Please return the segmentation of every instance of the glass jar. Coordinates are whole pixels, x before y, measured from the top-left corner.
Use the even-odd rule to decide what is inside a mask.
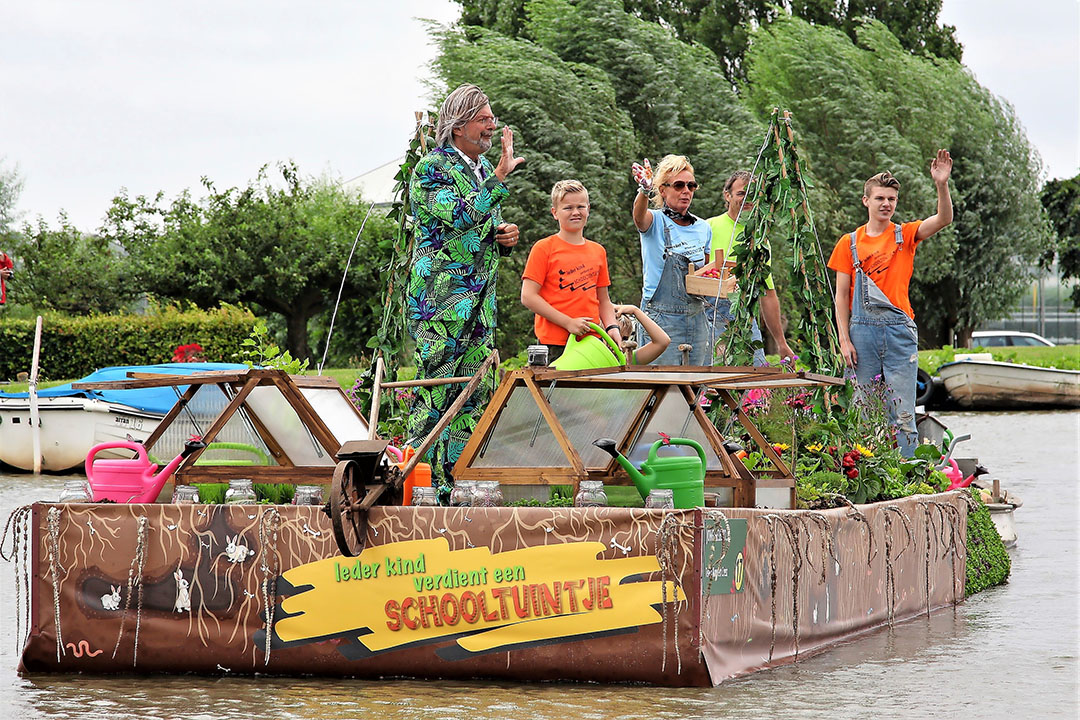
[[[436,488],[428,486],[413,486],[411,506],[415,507],[432,507],[437,506]]]
[[[674,509],[673,492],[671,489],[652,489],[645,501],[645,507],[655,509]]]
[[[477,488],[473,500],[473,506],[480,507],[496,507],[504,505],[504,499],[498,481],[485,481],[477,481]]]
[[[294,496],[292,502],[293,505],[314,505],[318,506],[323,504],[323,494],[322,487],[318,485],[300,485],[295,488]]]
[[[172,497],[172,503],[177,504],[198,504],[200,501],[200,496],[198,488],[193,485],[179,484],[174,486],[174,491]]]
[[[454,482],[454,486],[450,496],[450,505],[456,507],[469,506],[473,505],[475,496],[477,489],[477,481],[471,481],[463,480]]]
[[[59,497],[58,503],[87,503],[92,502],[92,490],[87,480],[83,479],[77,480],[69,480],[65,481],[63,489]]]
[[[579,486],[579,490],[575,496],[574,501],[574,507],[606,507],[608,503],[608,499],[604,490],[602,481],[596,480],[582,480]]]
[[[236,479],[229,482],[229,487],[225,494],[225,503],[230,504],[257,504],[257,498],[252,483],[252,479]]]

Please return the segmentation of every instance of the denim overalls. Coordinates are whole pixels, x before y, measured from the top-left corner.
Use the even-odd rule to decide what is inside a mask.
[[[731,310],[731,299],[714,297],[706,299],[706,308],[707,328],[714,343],[719,342],[726,331],[729,323],[734,319]],[[763,348],[757,348],[753,356],[753,365],[760,367],[768,365]],[[762,341],[763,337],[756,319],[752,319],[751,329],[751,340],[758,342]]]
[[[918,333],[916,324],[907,314],[895,306],[863,271],[856,250],[856,232],[849,234],[854,273],[854,295],[851,307],[849,334],[856,353],[855,375],[858,386],[867,386],[879,377],[892,391],[894,401],[885,400],[889,418],[897,428],[897,442],[902,455],[911,458],[918,441],[914,415],[918,362],[917,347]],[[895,224],[896,243],[894,253],[902,248],[903,240],[901,224]]]
[[[671,342],[662,355],[654,362],[658,365],[682,365],[683,355],[678,349],[679,344],[688,343],[694,347],[689,355],[690,365],[701,366],[711,365],[712,358],[707,321],[702,298],[687,294],[684,277],[689,273],[690,261],[684,256],[671,252],[671,240],[670,221],[663,213],[658,213],[655,220],[663,223],[664,247],[664,264],[659,282],[651,298],[646,301],[643,297],[641,308],[670,336]],[[639,326],[637,340],[640,348],[649,341],[647,333]]]

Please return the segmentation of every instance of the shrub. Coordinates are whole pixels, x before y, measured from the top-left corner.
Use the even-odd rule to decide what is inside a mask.
[[[248,338],[257,319],[248,311],[233,306],[225,306],[214,310],[180,310],[174,307],[161,308],[148,315],[117,314],[74,317],[52,312],[44,314],[40,356],[40,377],[51,379],[72,379],[81,377],[100,367],[118,365],[140,365],[170,362],[177,346],[196,342],[202,347],[205,360],[212,362],[236,362],[235,355],[244,339]],[[35,326],[34,319],[9,319],[0,326],[0,378],[13,378],[20,372],[28,372],[31,368]]]

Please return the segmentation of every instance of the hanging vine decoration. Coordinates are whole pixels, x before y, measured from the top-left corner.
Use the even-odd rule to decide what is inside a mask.
[[[355,394],[358,405],[369,410],[376,359],[381,355],[384,361],[387,377],[396,378],[397,365],[404,360],[402,356],[407,340],[407,307],[404,290],[407,285],[412,253],[414,220],[409,208],[409,182],[416,164],[436,145],[434,132],[437,122],[437,114],[430,112],[415,112],[416,125],[403,160],[395,177],[394,199],[387,217],[395,223],[389,261],[380,269],[387,282],[383,298],[383,314],[377,334],[368,340],[367,347],[374,349],[371,363],[362,375]],[[391,393],[382,397],[382,403],[392,403]],[[389,412],[382,417],[390,417]]]
[[[751,339],[751,328],[770,268],[771,252],[769,237],[782,232],[792,240],[793,276],[801,280],[795,311],[799,313],[799,326],[803,339],[800,357],[813,373],[834,374],[843,368],[837,333],[832,318],[833,294],[824,257],[814,224],[807,191],[812,185],[806,180],[800,151],[796,142],[790,113],[774,108],[766,135],[757,159],[749,195],[755,206],[745,221],[745,242],[734,250],[735,274],[740,280],[737,298],[732,307],[733,318],[725,335],[723,364],[751,364],[754,351],[763,345]]]

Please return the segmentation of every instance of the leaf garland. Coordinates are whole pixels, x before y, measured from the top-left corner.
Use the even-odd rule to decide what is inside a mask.
[[[792,245],[792,275],[801,280],[794,296],[801,301],[794,309],[805,343],[800,359],[813,373],[834,374],[842,371],[843,365],[837,332],[833,320],[833,294],[825,260],[816,232],[807,194],[810,185],[805,178],[789,112],[774,108],[768,129],[758,156],[748,198],[755,204],[745,223],[745,242],[734,250],[735,274],[740,280],[740,290],[732,308],[733,317],[724,336],[722,364],[752,365],[753,352],[763,344],[751,339],[751,327],[770,269],[771,251],[768,236],[778,232],[787,233]]]

